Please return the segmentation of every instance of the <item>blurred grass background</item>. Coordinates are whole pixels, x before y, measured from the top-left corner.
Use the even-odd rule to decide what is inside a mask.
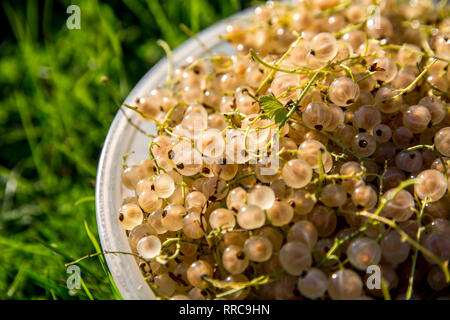
[[[85,220],[96,238],[97,234],[94,200],[96,169],[102,145],[117,108],[100,79],[104,75],[110,78],[110,84],[118,97],[123,99],[147,70],[163,56],[164,52],[156,43],[157,38],[165,39],[173,49],[188,38],[178,26],[182,22],[195,32],[250,5],[250,0],[147,0],[99,1],[95,0],[73,1],[9,1],[1,2],[0,22],[3,32],[0,48],[0,299],[119,299],[96,257],[79,263],[85,288],[71,293],[65,284],[68,276],[64,264],[89,253],[96,252],[83,224]],[[69,30],[66,26],[67,6],[77,4],[81,10],[81,30]]]

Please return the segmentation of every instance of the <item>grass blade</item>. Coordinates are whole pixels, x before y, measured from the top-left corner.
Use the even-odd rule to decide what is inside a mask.
[[[98,255],[102,267],[104,271],[108,278],[114,297],[118,300],[122,300],[123,299],[116,285],[108,268],[104,257],[103,254]],[[91,231],[86,221],[84,221],[84,225],[88,236],[94,247],[97,253],[101,253],[102,251],[98,242],[96,238]]]

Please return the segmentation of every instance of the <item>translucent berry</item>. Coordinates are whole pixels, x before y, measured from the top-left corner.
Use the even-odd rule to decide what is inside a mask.
[[[353,103],[358,99],[360,92],[359,86],[355,83],[349,78],[345,77],[341,77],[333,81],[328,89],[328,93],[330,98],[333,103],[339,106],[347,106]]]
[[[332,59],[337,53],[338,47],[337,42],[335,38],[332,34],[328,33],[319,33],[311,40],[310,47],[310,54],[316,59],[320,61],[327,61]]]
[[[273,191],[270,187],[259,185],[252,190],[248,193],[248,204],[253,205],[259,206],[260,208],[264,210],[268,209],[272,207],[275,201],[275,195]]]
[[[237,221],[240,227],[244,229],[251,230],[259,228],[264,225],[265,221],[265,215],[263,210],[259,207],[255,205],[249,205],[242,207],[239,211],[237,215]]]
[[[414,185],[414,190],[418,197],[422,199],[428,198],[432,202],[437,201],[443,197],[447,190],[447,181],[445,177],[442,173],[438,171],[433,169],[429,169],[421,172],[417,177],[423,183],[418,183]]]
[[[271,241],[267,238],[263,236],[257,235],[258,236],[253,236],[247,239],[245,243],[243,248],[249,260],[257,262],[261,262],[266,261],[271,258],[272,252],[272,245]]]
[[[324,272],[316,268],[311,268],[304,277],[300,277],[297,283],[297,287],[301,294],[306,297],[310,299],[315,299],[319,298],[323,296],[327,290],[328,286],[328,280]]]
[[[170,175],[166,174],[161,174],[157,176],[156,176],[153,181],[155,191],[160,198],[166,198],[170,197],[173,193],[175,189],[175,184],[173,179]]]
[[[170,231],[177,231],[183,228],[183,215],[184,215],[186,211],[184,207],[180,205],[176,204],[174,204],[167,206],[163,211],[161,217],[161,222],[163,227]]]
[[[204,277],[208,277],[211,278],[213,274],[213,270],[209,263],[206,262],[202,260],[197,260],[197,261],[191,264],[187,271],[187,276],[189,283],[195,287],[201,288],[205,288],[209,285],[207,281],[204,280]]]
[[[393,264],[397,264],[401,263],[407,259],[409,255],[410,251],[410,245],[407,241],[402,241],[401,235],[395,231],[391,231],[384,235],[381,240],[380,244],[382,251],[382,255],[384,259]]]
[[[330,276],[328,283],[328,292],[333,300],[352,300],[356,299],[360,297],[362,293],[363,284],[360,277],[357,273],[352,270],[348,269],[341,269]]]
[[[434,139],[434,143],[437,150],[443,155],[447,157],[450,157],[450,127],[445,127],[447,128],[443,128],[437,132]]]
[[[312,169],[310,165],[306,162],[297,158],[286,163],[282,170],[282,176],[285,181],[287,185],[293,188],[302,188],[308,184],[311,180],[312,176]]]
[[[310,248],[313,248],[316,244],[318,239],[318,235],[316,227],[310,222],[306,220],[302,220],[297,222],[290,227],[288,231],[287,238],[287,242],[301,242],[305,244]]]
[[[373,240],[368,238],[357,238],[350,243],[346,251],[348,259],[352,265],[356,268],[360,270],[366,270],[369,265],[374,265],[378,264],[381,258],[381,249],[379,245]]]
[[[326,206],[331,207],[338,207],[342,205],[346,202],[347,198],[347,194],[346,192],[341,185],[337,184],[327,184],[322,190],[320,197],[320,199]]]
[[[210,214],[209,219],[209,223],[211,227],[211,228],[216,229],[221,228],[225,230],[228,229],[233,229],[236,223],[235,217],[233,211],[227,209],[221,208],[215,210]]]
[[[370,185],[361,185],[354,190],[352,194],[352,200],[355,205],[369,210],[375,207],[376,204],[378,199],[378,196],[374,188]]]
[[[352,142],[352,150],[356,152],[359,155],[365,157],[372,155],[375,152],[376,148],[376,141],[374,137],[367,133],[358,133],[354,138]]]
[[[143,237],[137,244],[136,249],[139,255],[145,259],[149,260],[159,255],[161,248],[161,242],[159,238],[158,237],[153,235],[148,235],[150,236]]]
[[[228,246],[224,251],[222,257],[222,262],[225,269],[232,274],[242,274],[249,264],[249,259],[246,254],[243,248],[236,246]]]
[[[382,214],[387,217],[395,219],[397,221],[406,221],[411,217],[413,213],[413,209],[415,208],[415,204],[413,196],[406,190],[402,190],[397,193],[395,197],[387,203],[382,212]],[[383,196],[384,199],[389,199],[395,195],[396,189],[389,189]]]
[[[310,250],[304,243],[300,242],[287,242],[281,249],[279,255],[279,260],[281,265],[285,271],[292,275],[297,276],[301,274],[304,270],[311,266],[312,260]]]
[[[143,213],[141,209],[138,205],[131,203],[122,206],[119,211],[119,215],[118,218],[120,223],[123,228],[127,230],[131,230],[138,225],[142,223],[143,217]]]
[[[287,203],[283,201],[275,201],[273,205],[267,210],[267,217],[270,221],[272,225],[277,226],[282,226],[288,224],[292,219],[294,215],[294,211],[292,207]]]

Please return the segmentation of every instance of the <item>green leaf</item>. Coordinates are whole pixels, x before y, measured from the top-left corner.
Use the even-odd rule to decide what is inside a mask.
[[[271,95],[260,96],[259,100],[261,107],[264,112],[263,116],[264,118],[273,119],[275,120],[275,123],[281,123],[286,117],[288,113],[288,109],[286,109],[283,105],[275,96]]]

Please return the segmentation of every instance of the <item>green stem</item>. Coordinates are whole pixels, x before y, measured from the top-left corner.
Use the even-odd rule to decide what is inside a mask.
[[[403,152],[407,152],[416,150],[425,149],[433,151],[439,158],[443,166],[444,175],[448,178],[447,171],[447,167],[446,162],[440,152],[436,149],[435,145],[417,145],[403,150]]]
[[[381,278],[381,287],[384,299],[387,300],[391,300],[391,297],[389,292],[389,288],[387,283],[385,279],[383,278]]]
[[[333,246],[329,250],[326,255],[316,266],[320,268],[326,261],[330,260],[330,257],[337,251],[339,247],[347,241],[352,239],[368,229],[368,228],[372,226],[373,222],[372,220],[368,220],[362,227],[351,234],[339,240],[335,239]],[[410,180],[403,181],[393,192],[387,199],[382,198],[378,207],[374,214],[369,214],[374,217],[378,217],[386,206],[388,202],[393,200],[401,190],[402,190],[413,184],[418,183],[418,179],[408,179]]]
[[[155,137],[154,135],[147,132],[141,128],[131,120],[131,119],[126,113],[123,109],[124,108],[119,108],[122,113],[125,117],[128,123],[137,130],[148,137],[151,138]]]
[[[76,264],[84,260],[101,255],[108,254],[122,254],[135,256],[143,261],[147,262],[148,261],[139,255],[131,252],[115,251],[109,251],[105,250],[101,252],[91,253],[93,254],[88,254],[82,257],[71,262],[65,264],[66,269],[68,266]]]
[[[255,173],[249,173],[242,176],[240,176],[234,179],[226,184],[221,191],[222,194],[227,188],[229,188],[237,182],[239,181],[255,175]]]
[[[340,68],[341,66],[351,78],[354,83],[357,83],[357,81],[356,81],[353,73],[349,67],[344,64],[340,64]]]
[[[410,300],[412,296],[413,292],[414,283],[415,277],[415,273],[419,251],[417,247],[416,246],[412,260],[411,274],[409,278],[409,283],[408,288],[406,294],[406,300]],[[416,237],[418,244],[420,241],[421,234],[423,230],[423,229],[421,225],[422,219],[426,205],[427,205],[429,200],[425,199],[422,204],[422,206],[417,219],[418,228]]]
[[[410,83],[407,87],[397,91],[399,91],[399,93],[392,97],[388,97],[388,98],[381,100],[384,101],[392,99],[398,100],[397,99],[399,98],[404,94],[413,88],[424,76],[429,70],[437,61],[435,58],[431,63],[427,65],[424,69],[417,77],[414,81]]]
[[[127,152],[122,158],[122,168],[125,169],[129,166],[126,163],[127,158],[132,154],[135,152],[133,151],[129,151],[131,152]]]
[[[123,104],[123,106],[136,112],[142,116],[142,117],[147,118],[155,122],[160,129],[162,126],[162,124],[160,122],[150,115],[139,110],[137,107],[128,105],[129,104]]]
[[[254,49],[250,49],[250,53],[255,60],[264,66],[275,71],[292,74],[309,74],[314,71],[306,68],[302,69],[296,69],[292,70],[279,68],[278,66],[275,66],[267,63],[258,56],[253,50]]]
[[[353,0],[349,0],[331,8],[329,8],[320,12],[315,15],[315,18],[321,18],[329,16],[332,14],[340,12],[344,10],[350,6],[354,1]]]
[[[202,41],[200,39],[188,26],[183,23],[180,23],[180,28],[184,33],[190,37],[194,38],[203,48],[208,54],[212,56],[213,54],[213,53],[209,47]]]
[[[364,161],[362,160],[367,160],[368,158],[363,157],[359,156],[356,152],[353,151],[342,143],[339,139],[335,139],[335,138],[318,130],[307,127],[304,123],[296,121],[296,123],[308,129],[313,131],[319,135],[320,135],[326,138],[335,143],[344,150],[344,151],[349,153],[355,157],[360,162]],[[300,112],[299,114],[298,112],[299,116],[301,116]]]
[[[301,36],[297,38],[297,39],[290,47],[274,65],[276,67],[278,67],[291,53],[298,45],[302,40],[304,38]],[[270,73],[259,86],[254,95],[258,95],[259,93],[264,87],[272,78],[275,73],[276,70],[272,69]],[[253,51],[252,55],[253,57],[254,53]]]
[[[173,82],[172,78],[173,76],[173,65],[172,52],[168,43],[163,40],[159,39],[156,43],[164,50],[167,56],[168,62],[168,70],[166,84],[167,87],[170,88]]]
[[[418,54],[424,57],[428,58],[432,58],[438,60],[440,60],[447,63],[450,63],[450,60],[445,59],[434,55],[430,55],[425,52],[414,50],[406,47],[407,49],[413,53]],[[381,47],[384,49],[400,50],[401,49],[405,47],[404,45],[392,45],[394,44],[382,45],[381,43]]]
[[[160,167],[158,163],[157,162],[152,150],[152,146],[155,145],[159,147],[159,145],[153,141],[152,141],[149,146],[149,156],[151,160],[152,160],[155,165],[157,170],[157,174],[159,175],[162,170],[164,173],[168,173],[167,172],[164,168]]]
[[[282,272],[276,272],[267,275],[263,275],[253,279],[247,282],[225,283],[224,281],[217,280],[207,277],[203,277],[204,280],[212,285],[216,288],[221,289],[232,289],[216,295],[216,298],[224,297],[245,289],[249,287],[262,285],[270,283],[275,281]]]
[[[281,130],[284,126],[286,122],[290,119],[292,115],[296,110],[301,101],[305,96],[310,88],[321,73],[323,71],[319,70],[313,76],[305,87],[301,94],[289,111],[285,118],[281,122],[279,126],[279,130]]]
[[[447,283],[450,282],[450,275],[449,271],[447,267],[449,261],[442,261],[433,253],[421,245],[416,241],[410,237],[407,233],[397,226],[397,224],[393,221],[384,217],[377,216],[368,212],[359,212],[358,214],[378,221],[383,223],[396,230],[401,235],[403,239],[409,243],[415,248],[431,259],[434,263],[441,267],[444,273],[445,277]]]

